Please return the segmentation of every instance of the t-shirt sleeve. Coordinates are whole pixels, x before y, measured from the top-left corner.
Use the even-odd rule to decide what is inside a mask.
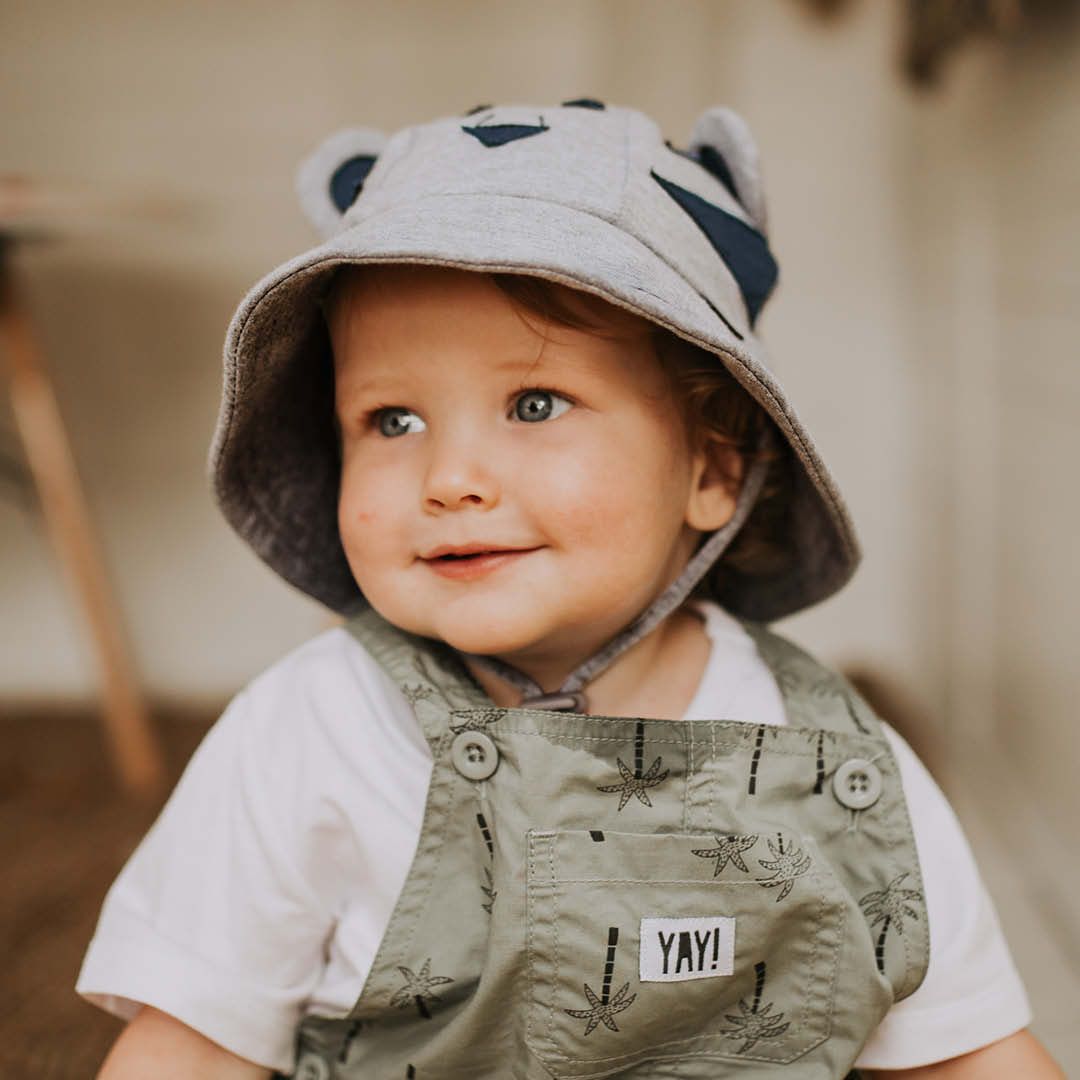
[[[166,806],[109,891],[77,982],[77,992],[118,1016],[129,1020],[143,1003],[161,1009],[243,1058],[286,1072],[293,1067],[293,1038],[304,1004],[320,974],[334,918],[321,902],[304,838],[313,829],[312,810],[297,779],[310,764],[294,725],[253,706],[248,690],[234,700],[198,748]]]
[[[886,725],[884,730],[898,762],[922,873],[930,935],[930,959],[924,983],[910,996],[894,1005],[866,1044],[856,1063],[860,1067],[887,1069],[912,1068],[958,1056],[997,1041],[1026,1027],[1031,1020],[1030,1008],[991,901],[956,816],[939,788],[905,741]]]

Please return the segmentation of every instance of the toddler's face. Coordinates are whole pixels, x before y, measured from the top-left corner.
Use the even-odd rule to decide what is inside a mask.
[[[486,275],[433,267],[368,267],[348,281],[331,319],[337,412],[342,434],[343,469],[339,505],[340,534],[356,582],[375,609],[393,624],[468,652],[497,655],[524,668],[590,652],[612,638],[679,574],[694,548],[700,529],[716,527],[731,514],[731,496],[703,483],[704,457],[691,451],[668,380],[637,317],[612,312],[622,331],[617,340],[546,323],[522,314]]]

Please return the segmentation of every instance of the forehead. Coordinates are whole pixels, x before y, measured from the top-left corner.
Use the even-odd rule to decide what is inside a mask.
[[[490,274],[430,266],[391,265],[344,268],[336,277],[326,305],[338,379],[354,370],[396,367],[441,357],[487,361],[494,366],[575,364],[595,370],[616,383],[641,377],[641,366],[658,368],[649,321],[599,299],[560,285],[519,277],[501,277],[502,288]]]

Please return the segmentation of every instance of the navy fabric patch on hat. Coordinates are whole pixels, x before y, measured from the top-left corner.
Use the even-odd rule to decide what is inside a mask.
[[[703,167],[723,183],[729,192],[740,204],[744,205],[740,197],[731,173],[726,162],[720,153],[713,146],[704,145],[696,152],[695,157]]]
[[[376,157],[372,155],[364,155],[351,158],[337,168],[330,180],[330,195],[336,207],[343,213],[349,209],[359,193],[368,174],[376,161]]]
[[[731,271],[744,297],[752,325],[775,285],[778,277],[778,266],[769,249],[764,236],[758,231],[699,195],[663,178],[651,169],[651,175],[685,212],[690,216]]]
[[[580,98],[561,102],[562,107],[578,107],[599,110],[607,109],[604,103],[592,98]]]
[[[700,165],[716,178],[722,182],[732,196],[740,205],[744,205],[735,186],[734,180],[723,157],[713,147],[704,146],[698,151],[684,150],[673,145],[670,140],[665,140],[665,145],[673,152]]]
[[[485,146],[491,148],[548,131],[549,127],[541,120],[540,125],[506,124],[501,124],[469,126],[463,126],[462,130],[475,137]]]

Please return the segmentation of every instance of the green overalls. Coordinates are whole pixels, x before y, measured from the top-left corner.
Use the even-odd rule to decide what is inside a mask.
[[[761,625],[744,624],[779,684],[790,727],[755,724],[753,718],[679,721],[607,717],[494,706],[449,648],[401,633],[369,611],[348,624],[352,633],[397,682],[415,709],[435,761],[414,861],[361,994],[346,1018],[306,1017],[298,1032],[297,1080],[442,1080],[622,1077],[669,1078],[787,1077],[802,1080],[838,1080],[848,1074],[860,1049],[894,1001],[913,993],[925,975],[929,941],[919,866],[896,764],[875,716],[840,677]]]

